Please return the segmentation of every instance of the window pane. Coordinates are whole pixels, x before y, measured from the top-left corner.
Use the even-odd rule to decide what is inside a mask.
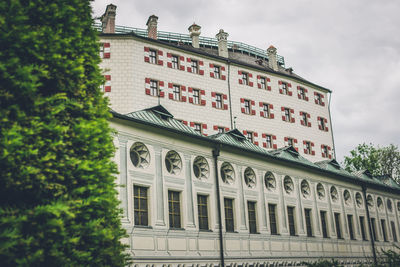
[[[340,221],[340,214],[338,213],[334,213],[335,225],[336,226],[337,238],[340,239],[342,238],[341,228]]]
[[[256,203],[251,201],[248,201],[248,209],[249,227],[250,233],[257,233],[256,215]]]
[[[199,225],[199,229],[203,230],[207,230],[209,229],[208,222],[208,215],[207,200],[207,196],[199,195],[198,196],[198,211]]]
[[[234,226],[233,207],[233,200],[231,199],[224,199],[225,217],[226,232],[234,232]]]
[[[295,236],[296,234],[295,224],[294,211],[294,207],[287,207],[288,218],[289,228],[289,232],[291,236]]]
[[[148,224],[148,205],[147,188],[138,186],[134,186],[134,217],[135,225],[140,225],[147,226]]]
[[[323,236],[324,238],[328,238],[327,226],[326,221],[326,212],[324,211],[320,211],[321,223]]]
[[[276,205],[272,204],[268,204],[269,215],[270,223],[270,228],[271,234],[275,235],[278,234],[277,228],[276,215]]]
[[[305,209],[305,217],[306,225],[307,235],[308,237],[312,237],[313,236],[312,233],[311,215],[311,210],[309,209]]]
[[[180,210],[180,192],[168,191],[169,212],[169,213],[169,216],[170,228],[179,228],[181,227]]]

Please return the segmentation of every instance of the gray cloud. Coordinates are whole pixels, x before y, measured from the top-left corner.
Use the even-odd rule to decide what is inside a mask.
[[[202,26],[202,36],[213,37],[221,27],[230,34],[229,39],[265,48],[272,44],[278,48],[278,53],[285,57],[286,65],[293,67],[295,72],[309,80],[332,90],[331,112],[337,155],[339,162],[358,144],[365,142],[383,146],[392,143],[400,145],[399,101],[400,97],[400,35],[397,30],[400,23],[400,1],[394,0],[378,1],[368,0],[352,0],[322,1],[318,0],[278,1],[255,0],[251,1],[227,0],[209,1],[205,0],[137,1],[113,1],[117,6],[117,25],[144,28],[149,15],[154,14],[159,16],[159,30],[186,33],[188,26],[195,22]],[[97,0],[93,3],[94,15],[101,15],[109,1]]]

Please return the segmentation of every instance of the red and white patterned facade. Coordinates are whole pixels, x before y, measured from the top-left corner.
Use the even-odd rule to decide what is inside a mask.
[[[105,95],[109,97],[112,109],[120,113],[125,113],[140,110],[161,104],[177,118],[192,126],[200,123],[203,135],[217,134],[220,129],[231,129],[235,126],[245,134],[253,133],[253,142],[258,145],[267,149],[275,149],[292,144],[298,152],[313,162],[333,158],[333,138],[328,103],[329,91],[283,71],[272,71],[236,61],[230,61],[226,58],[206,54],[193,48],[189,49],[147,38],[124,34],[100,34],[102,60],[101,67],[104,71],[106,82],[104,87]],[[159,92],[152,90],[152,81]],[[214,72],[216,67],[219,73]],[[193,68],[193,62],[197,63]]]

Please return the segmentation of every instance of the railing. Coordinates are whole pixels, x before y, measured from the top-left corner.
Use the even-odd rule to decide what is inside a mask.
[[[268,59],[268,56],[265,50],[243,43],[242,42],[228,41],[228,49],[239,52],[244,53],[257,58]],[[182,34],[170,32],[162,31],[158,31],[157,34],[158,39],[170,42],[176,43],[181,42],[191,44],[192,40],[189,34]],[[138,36],[147,37],[147,30],[132,27],[120,26],[117,25],[115,28],[115,33],[130,33],[132,32]],[[205,37],[199,36],[199,42],[200,46],[206,47],[217,48],[218,46],[217,40],[215,38]],[[283,56],[277,55],[277,60],[279,64],[283,67],[285,67],[285,62]],[[102,27],[101,23],[94,23],[93,26],[98,31],[102,31]]]

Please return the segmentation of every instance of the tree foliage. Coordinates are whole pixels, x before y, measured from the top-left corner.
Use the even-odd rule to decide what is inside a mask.
[[[397,146],[392,144],[386,147],[375,147],[371,144],[368,145],[364,143],[358,145],[355,149],[350,151],[350,156],[346,156],[344,161],[345,167],[348,171],[368,170],[372,175],[379,176],[389,176],[399,182],[400,178],[400,153]]]
[[[126,262],[125,248],[119,241],[125,234],[121,227],[115,182],[116,165],[110,160],[113,155],[112,133],[107,120],[109,116],[107,101],[103,97],[98,87],[104,82],[98,67],[99,60],[96,32],[92,28],[91,9],[88,0],[71,0],[67,1],[53,0],[0,0],[0,192],[0,261],[2,266],[123,266]]]

